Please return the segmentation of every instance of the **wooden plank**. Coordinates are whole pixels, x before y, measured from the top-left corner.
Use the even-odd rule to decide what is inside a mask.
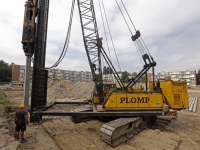
[[[190,102],[189,106],[191,106],[192,100],[193,102],[194,97],[192,97],[190,98]]]
[[[194,106],[192,111],[195,112],[196,112],[197,102],[198,98],[197,100],[197,97],[195,97],[195,101]]]
[[[190,97],[189,99],[189,108],[188,109],[185,109],[189,111],[189,109],[190,108],[193,97]]]
[[[191,106],[191,102],[193,98],[194,97],[190,97],[189,100],[189,107]],[[188,108],[185,110],[189,110],[189,108]]]
[[[194,97],[191,102],[191,104],[189,108],[189,112],[190,110],[191,112],[194,105]]]

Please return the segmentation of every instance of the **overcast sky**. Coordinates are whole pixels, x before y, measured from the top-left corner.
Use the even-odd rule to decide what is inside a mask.
[[[137,30],[140,30],[142,37],[151,53],[157,63],[155,70],[156,72],[161,71],[200,70],[200,0],[123,0]],[[26,59],[23,51],[21,42],[25,0],[5,0],[1,2],[0,17],[0,60],[3,60],[8,63],[14,62],[13,63],[21,65],[25,65],[25,61]],[[105,7],[115,47],[121,70],[131,72],[129,73],[141,71],[143,65],[134,44],[131,39],[131,35],[115,2],[115,0],[104,0]],[[65,38],[67,32],[71,5],[72,0],[50,0],[49,17],[47,38],[46,61],[46,67],[52,66],[56,62],[59,57],[64,44]],[[84,48],[80,22],[77,5],[76,3],[74,14],[69,47],[65,57],[58,67],[58,69],[84,71],[90,71],[89,65]],[[100,37],[103,37],[103,43],[104,49],[108,52],[99,6],[98,0],[94,0],[95,9],[96,13]],[[111,58],[116,70],[119,70],[114,51],[109,37],[108,40]],[[133,33],[135,32],[130,22],[128,22]],[[118,1],[122,8],[121,0],[118,0]],[[107,26],[105,31],[108,33]]]

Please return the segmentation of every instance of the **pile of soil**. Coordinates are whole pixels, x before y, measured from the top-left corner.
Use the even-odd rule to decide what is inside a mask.
[[[51,102],[56,100],[57,99],[68,99],[79,100],[77,99],[87,100],[91,99],[91,95],[93,92],[94,87],[94,83],[92,82],[84,82],[70,83],[72,82],[62,83],[58,82],[53,85],[50,86],[47,91],[47,102]]]

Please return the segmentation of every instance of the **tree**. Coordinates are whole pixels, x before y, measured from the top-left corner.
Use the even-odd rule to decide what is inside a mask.
[[[123,83],[127,83],[128,81],[128,76],[132,75],[128,72],[126,71],[122,72],[122,74],[121,79]]]
[[[105,65],[103,68],[103,74],[107,74],[107,67]]]
[[[200,83],[200,68],[198,72],[196,75],[197,81],[196,79],[196,84],[199,85]]]
[[[146,81],[146,73],[140,80],[140,82],[145,83]]]
[[[103,73],[104,75],[108,74],[112,74],[112,69],[111,71],[110,67],[108,67],[104,66],[103,69]]]
[[[110,71],[108,66],[106,69],[106,74],[109,74]]]
[[[122,74],[124,72],[120,71],[117,71],[118,74]]]
[[[134,78],[137,74],[137,72],[134,72],[131,74]]]
[[[15,63],[11,63],[10,65],[2,60],[0,60],[0,82],[10,82],[11,81],[12,69],[12,65]]]
[[[107,72],[108,74],[112,74],[112,71],[110,67],[107,67]]]

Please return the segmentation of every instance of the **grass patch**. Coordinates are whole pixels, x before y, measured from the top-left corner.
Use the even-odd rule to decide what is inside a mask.
[[[5,98],[4,94],[3,93],[1,89],[0,91],[0,104],[5,110],[9,105],[10,107],[11,102]]]

